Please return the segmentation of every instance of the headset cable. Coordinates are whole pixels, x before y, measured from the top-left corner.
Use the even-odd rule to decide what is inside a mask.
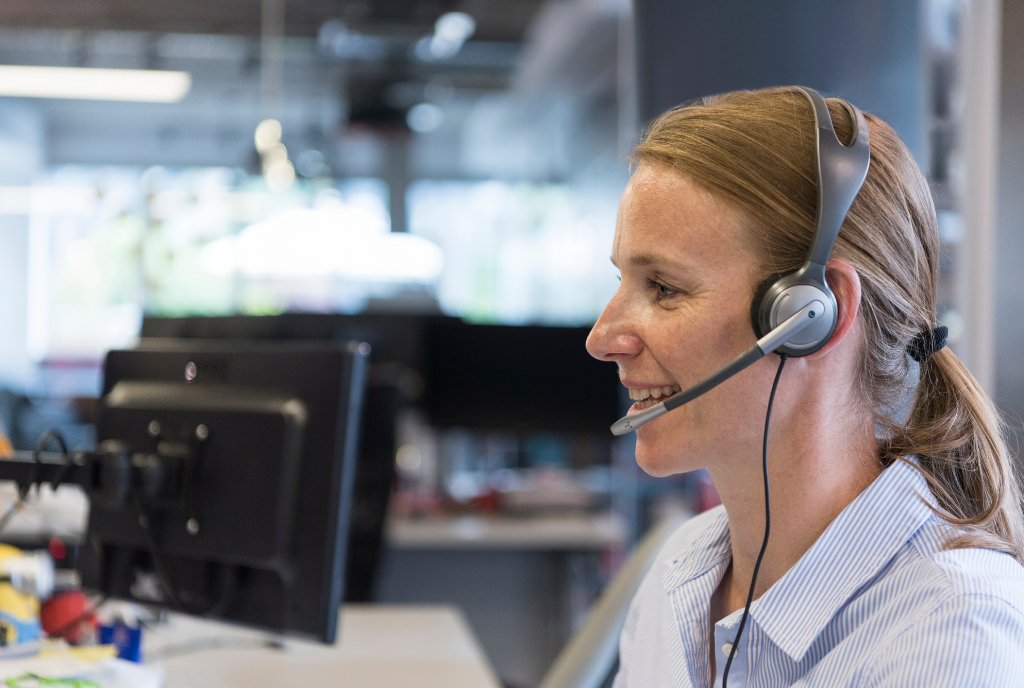
[[[740,640],[749,615],[750,606],[753,600],[756,582],[761,564],[767,548],[770,532],[771,514],[768,469],[768,445],[770,421],[774,399],[783,368],[788,357],[784,354],[780,354],[780,363],[774,380],[769,399],[763,436],[762,466],[765,506],[765,527],[763,540],[758,557],[756,561],[746,603],[737,633],[732,645],[723,675],[722,688],[727,688],[727,681],[730,668],[739,646]]]

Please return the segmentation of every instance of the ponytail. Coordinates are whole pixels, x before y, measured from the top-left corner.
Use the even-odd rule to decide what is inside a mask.
[[[967,369],[951,351],[943,348],[922,363],[912,409],[905,425],[894,426],[882,446],[881,459],[884,465],[907,455],[916,455],[918,469],[926,479],[936,500],[938,513],[961,532],[945,544],[947,549],[981,547],[1007,552],[1024,564],[1024,517],[1018,479],[1002,433],[1003,425],[993,404]]]

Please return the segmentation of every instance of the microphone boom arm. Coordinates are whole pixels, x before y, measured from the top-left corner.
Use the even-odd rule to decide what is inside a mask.
[[[665,401],[639,412],[623,417],[610,427],[614,435],[619,436],[632,432],[654,419],[697,398],[748,367],[781,346],[787,341],[811,325],[824,311],[824,306],[820,301],[814,300],[759,340],[755,344],[712,375],[690,388],[669,398]]]

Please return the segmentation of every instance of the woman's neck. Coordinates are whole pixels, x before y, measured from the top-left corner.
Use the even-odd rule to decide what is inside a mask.
[[[771,530],[769,542],[757,579],[755,600],[781,578],[813,544],[840,512],[876,478],[881,470],[875,458],[876,446],[871,419],[851,419],[849,406],[840,404],[800,403],[800,408],[833,409],[832,413],[824,412],[791,414],[788,423],[772,421],[768,461],[771,502]],[[755,460],[745,456],[725,465],[709,468],[729,517],[733,561],[720,587],[724,616],[745,605],[756,560],[763,541],[765,520],[760,445]]]

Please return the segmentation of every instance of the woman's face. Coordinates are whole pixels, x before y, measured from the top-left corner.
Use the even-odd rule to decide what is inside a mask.
[[[660,165],[642,164],[632,178],[620,202],[611,260],[621,272],[621,284],[588,337],[587,348],[593,357],[618,363],[620,379],[635,400],[631,414],[665,398],[666,386],[670,394],[695,385],[756,342],[749,317],[755,264],[742,242],[741,215],[681,173]],[[750,458],[751,447],[759,447],[768,397],[777,362],[774,356],[764,359],[698,399],[643,426],[637,433],[637,461],[646,472],[659,476]]]

